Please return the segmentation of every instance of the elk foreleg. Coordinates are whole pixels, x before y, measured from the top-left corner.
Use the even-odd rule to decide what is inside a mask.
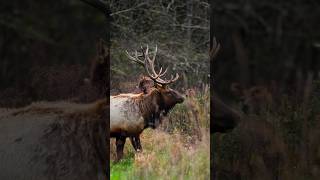
[[[135,137],[137,150],[139,152],[143,151],[142,150],[142,146],[141,145],[140,138],[138,135],[137,137]]]
[[[134,136],[130,137],[130,139],[131,143],[135,150],[135,151],[140,152],[142,151],[142,148],[139,135],[138,136]]]
[[[122,136],[118,136],[120,137],[116,137],[116,145],[117,157],[116,161],[120,161],[118,160],[122,159],[123,155],[123,151],[126,139],[126,137]]]

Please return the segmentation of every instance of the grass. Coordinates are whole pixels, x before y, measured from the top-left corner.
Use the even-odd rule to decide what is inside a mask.
[[[143,152],[139,153],[134,153],[130,143],[127,143],[125,149],[125,158],[117,163],[110,162],[111,172],[111,180],[134,179],[170,179],[174,180],[187,179],[208,179],[210,175],[210,163],[209,134],[204,135],[201,142],[199,141],[194,144],[186,144],[186,139],[178,133],[169,134],[163,131],[147,129],[143,134],[141,138],[143,148]],[[111,159],[114,159],[114,155]]]
[[[151,180],[155,179],[166,180],[191,180],[195,179],[200,180],[210,179],[210,135],[209,129],[210,125],[209,112],[209,91],[207,89],[197,94],[203,94],[189,98],[182,104],[175,107],[168,118],[162,126],[156,130],[146,129],[141,135],[141,140],[143,151],[139,153],[135,153],[128,138],[124,151],[124,157],[119,163],[113,163],[116,156],[115,149],[115,141],[113,138],[110,142],[111,151],[110,156],[111,161],[110,164],[111,169],[110,174],[111,180],[119,180],[142,179]],[[200,123],[195,123],[196,120]]]
[[[111,170],[110,178],[113,180],[129,179],[127,178],[130,177],[132,173],[133,159],[132,157],[127,157],[129,158],[124,159],[120,162],[116,164],[112,163],[110,164]]]

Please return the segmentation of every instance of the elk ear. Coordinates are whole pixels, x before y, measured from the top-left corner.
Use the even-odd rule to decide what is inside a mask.
[[[144,76],[141,76],[140,78],[139,85],[140,86],[138,86],[141,91],[145,94],[148,94],[153,86],[153,81],[151,79]]]

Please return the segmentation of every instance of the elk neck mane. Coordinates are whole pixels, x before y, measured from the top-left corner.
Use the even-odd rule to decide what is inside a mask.
[[[159,91],[155,88],[152,88],[148,94],[143,94],[142,92],[139,96],[133,97],[131,98],[131,102],[135,104],[139,107],[140,111],[140,113],[144,116],[149,117],[156,113],[160,113],[161,99],[161,95]]]
[[[159,116],[161,112],[163,115],[167,115],[170,110],[175,106],[175,104],[169,105],[171,104],[166,103],[164,99],[163,99],[160,91],[159,90],[159,89],[152,87],[149,91],[149,93],[145,94],[142,93],[135,97],[132,97],[132,102],[138,105],[139,109],[140,109],[142,114],[155,115]]]
[[[161,96],[161,92],[156,88],[151,88],[148,94],[141,93],[134,96],[131,96],[128,100],[128,107],[134,108],[134,109],[138,108],[140,113],[143,118],[144,118],[145,122],[145,128],[150,126],[155,129],[155,124],[159,122],[163,104]]]

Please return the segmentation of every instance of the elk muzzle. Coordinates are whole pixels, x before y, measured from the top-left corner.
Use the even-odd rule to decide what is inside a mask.
[[[179,104],[184,102],[185,99],[182,95],[178,94],[180,95],[177,97],[177,103]]]

